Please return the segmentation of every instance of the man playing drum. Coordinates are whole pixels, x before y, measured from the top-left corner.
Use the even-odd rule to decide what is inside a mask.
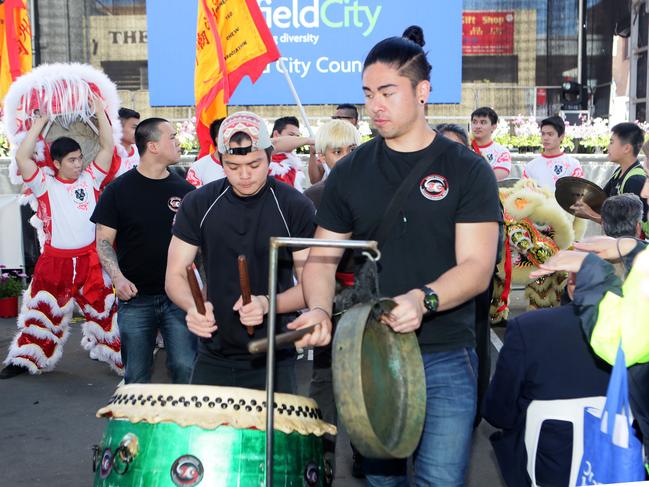
[[[273,149],[265,122],[253,113],[239,112],[225,119],[218,133],[218,151],[226,177],[203,186],[187,196],[180,207],[173,230],[173,237],[169,248],[166,281],[166,291],[178,306],[187,311],[187,324],[190,330],[201,338],[191,383],[196,384],[243,387],[261,389],[265,387],[265,356],[251,356],[246,349],[250,340],[264,337],[267,331],[265,316],[269,308],[268,287],[269,237],[312,237],[314,229],[314,208],[311,202],[296,190],[268,175],[269,160]],[[305,307],[300,281],[302,268],[308,249],[292,251],[285,248],[279,252],[277,308],[279,332],[295,317],[295,311]],[[200,247],[207,276],[207,290],[206,315],[197,312],[186,277],[186,267],[192,264]],[[295,349],[278,351],[276,391],[295,393],[294,365]],[[242,302],[237,263],[239,254],[247,257],[250,273],[251,302],[245,306]],[[251,337],[244,326],[253,328],[255,335]]]

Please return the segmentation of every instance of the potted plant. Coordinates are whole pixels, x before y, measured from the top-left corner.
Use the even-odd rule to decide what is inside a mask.
[[[601,118],[597,118],[593,119],[590,119],[582,125],[584,130],[579,145],[581,153],[605,153],[607,150],[610,138],[610,132],[608,120]]]
[[[16,317],[18,313],[18,299],[24,289],[23,274],[18,274],[14,272],[4,272],[0,271],[0,318],[9,318]]]
[[[542,145],[540,128],[535,118],[532,116],[526,118],[520,115],[512,122],[513,129],[512,144],[519,148],[519,153],[531,153],[538,152]]]
[[[181,148],[182,154],[185,155],[198,153],[199,149],[199,143],[196,132],[196,120],[193,116],[192,119],[176,123],[177,135],[177,139]]]

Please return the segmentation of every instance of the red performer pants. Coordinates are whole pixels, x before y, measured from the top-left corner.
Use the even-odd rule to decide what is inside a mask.
[[[17,324],[19,331],[11,344],[8,356],[4,363],[25,367],[33,374],[52,370],[62,355],[63,346],[69,335],[68,327],[76,304],[82,311],[85,321],[82,325],[82,346],[90,352],[91,358],[105,362],[121,376],[123,369],[120,348],[120,341],[116,315],[116,300],[110,280],[102,270],[94,244],[80,249],[62,250],[46,245],[36,265],[32,282],[24,294],[23,301]]]

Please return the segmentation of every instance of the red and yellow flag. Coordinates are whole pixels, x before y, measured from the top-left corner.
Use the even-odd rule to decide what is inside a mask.
[[[0,6],[0,105],[13,81],[21,75],[31,70],[32,66],[31,26],[27,8],[26,0],[5,0]]]
[[[196,126],[201,149],[199,156],[209,153],[212,149],[212,143],[209,136],[209,126],[213,120],[227,116],[226,105],[242,78],[247,75],[255,82],[269,63],[278,59],[280,54],[269,30],[256,0],[199,0],[198,10],[195,77]]]

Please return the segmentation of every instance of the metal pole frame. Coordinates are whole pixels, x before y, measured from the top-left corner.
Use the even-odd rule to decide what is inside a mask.
[[[275,361],[276,308],[277,288],[276,278],[278,259],[278,250],[282,247],[332,247],[350,249],[369,249],[379,256],[378,243],[374,241],[350,240],[336,240],[304,238],[270,237],[268,288],[269,296],[268,327],[267,333],[268,345],[267,353],[266,404],[266,434],[265,485],[269,487],[273,486],[273,460],[274,416],[274,383]]]
[[[640,56],[646,52],[649,57],[648,39],[640,39],[639,18],[641,9],[644,9],[649,14],[649,0],[633,0],[631,7],[631,34],[629,40],[630,78],[629,91],[629,120],[637,120],[637,104],[645,104],[645,113],[649,98],[649,75],[645,81],[647,89],[644,98],[637,98],[638,88],[638,61]],[[639,48],[641,41],[645,41],[645,46]]]
[[[303,105],[295,88],[289,73],[284,63],[284,58],[280,57],[278,61],[279,66],[286,80],[290,90],[294,98],[302,117],[310,137],[314,139],[315,134],[311,126]]]

